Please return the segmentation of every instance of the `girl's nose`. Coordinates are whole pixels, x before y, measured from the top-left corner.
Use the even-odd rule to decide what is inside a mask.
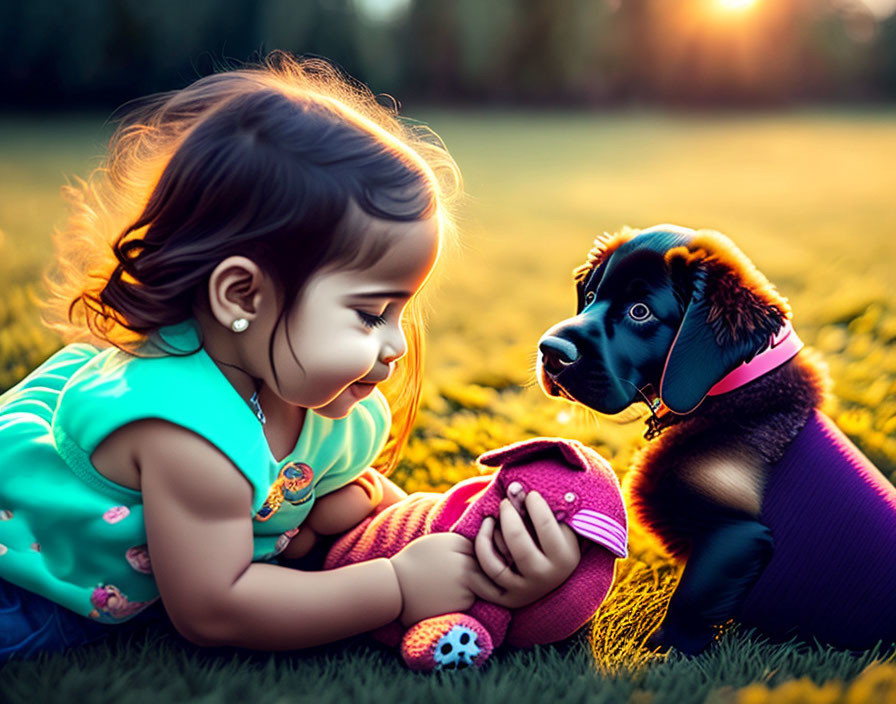
[[[400,325],[396,325],[390,329],[384,341],[381,349],[380,360],[384,363],[389,364],[396,361],[405,355],[407,351],[407,343],[402,329]]]

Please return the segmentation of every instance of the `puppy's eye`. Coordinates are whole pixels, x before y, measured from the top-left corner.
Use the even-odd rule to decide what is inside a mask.
[[[639,302],[632,305],[629,309],[628,314],[634,321],[642,322],[648,319],[651,315],[651,311],[647,305]]]
[[[594,291],[590,291],[585,295],[584,300],[586,306],[591,304],[595,299],[596,296]]]

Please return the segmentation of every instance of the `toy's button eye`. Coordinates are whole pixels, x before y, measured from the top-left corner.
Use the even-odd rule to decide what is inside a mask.
[[[595,299],[595,292],[593,291],[589,291],[585,296],[584,300],[586,305],[590,305]]]
[[[567,492],[564,496],[564,500],[569,503],[575,501],[577,497],[576,497],[575,493],[571,492]]]

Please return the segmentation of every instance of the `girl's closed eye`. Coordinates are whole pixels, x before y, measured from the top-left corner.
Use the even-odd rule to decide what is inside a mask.
[[[355,309],[362,323],[365,327],[374,328],[383,325],[387,322],[384,314],[373,314],[360,310]]]

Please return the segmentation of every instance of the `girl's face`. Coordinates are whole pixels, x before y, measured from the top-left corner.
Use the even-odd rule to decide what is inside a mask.
[[[387,230],[393,243],[380,259],[366,268],[347,270],[323,270],[315,274],[275,335],[274,357],[280,385],[270,384],[284,400],[295,405],[311,409],[328,418],[345,417],[356,403],[372,393],[376,385],[391,376],[395,361],[405,354],[407,347],[401,325],[402,314],[410,299],[427,278],[437,257],[439,240],[438,224],[435,218],[405,223],[366,218],[364,226],[371,231]]]

